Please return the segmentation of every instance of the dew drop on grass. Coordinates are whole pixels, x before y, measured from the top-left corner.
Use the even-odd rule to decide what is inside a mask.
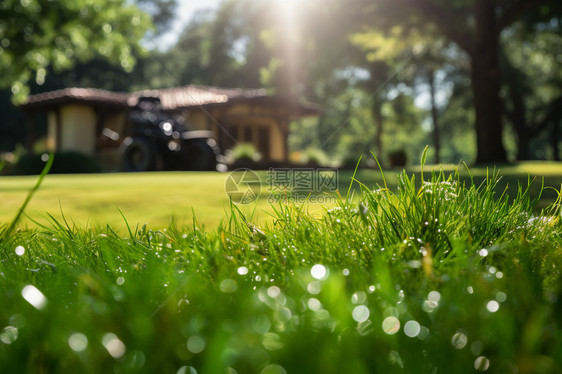
[[[438,307],[438,303],[429,300],[425,300],[422,305],[422,309],[427,313],[431,313],[432,312]]]
[[[103,345],[111,356],[116,359],[121,358],[126,352],[126,346],[115,334],[111,333],[106,333],[101,340]]]
[[[266,332],[268,333],[265,333],[262,340],[262,344],[266,350],[270,351],[282,349],[284,345],[279,335],[275,333],[271,332]]]
[[[383,312],[383,317],[386,317],[393,316],[397,318],[398,318],[399,314],[399,312],[398,308],[392,306],[388,306],[390,307],[385,308]]]
[[[291,310],[285,307],[283,307],[280,309],[275,311],[275,317],[278,321],[283,322],[287,322],[292,318],[292,314]]]
[[[349,269],[345,268],[347,269],[343,269],[342,273],[344,276],[348,276],[350,273]]]
[[[417,336],[418,339],[423,340],[427,339],[427,336],[428,338],[430,332],[429,328],[425,327],[426,326],[422,326],[421,325],[419,334]]]
[[[409,261],[407,264],[410,268],[417,269],[421,267],[422,266],[422,262],[418,260],[411,260],[413,261]]]
[[[420,332],[421,331],[421,327],[419,323],[418,322],[414,320],[409,320],[411,321],[406,322],[404,326],[403,330],[406,336],[413,338],[417,336]]]
[[[500,306],[497,300],[491,300],[487,303],[486,307],[489,312],[494,313],[498,311]]]
[[[320,293],[321,289],[321,283],[318,281],[312,281],[314,282],[310,282],[307,286],[307,291],[311,294],[315,294],[313,295]]]
[[[196,354],[200,353],[205,349],[206,345],[205,339],[199,336],[195,335],[190,337],[187,342],[187,347],[190,352],[194,354]]]
[[[360,323],[368,320],[370,313],[369,309],[365,306],[363,305],[359,305],[353,309],[352,316],[355,321]]]
[[[486,249],[480,249],[479,252],[478,252],[481,257],[486,257],[488,254],[488,250]]]
[[[27,322],[25,318],[22,314],[15,314],[11,316],[10,315],[9,321],[10,325],[15,327],[17,328],[21,328],[26,326],[27,324]]]
[[[501,303],[501,302],[505,302],[507,299],[507,294],[501,291],[496,293],[496,300]]]
[[[252,327],[255,332],[261,335],[265,334],[266,333],[270,330],[271,326],[271,322],[267,316],[262,314],[259,314],[252,322]]]
[[[71,349],[76,352],[80,352],[84,351],[87,347],[88,345],[88,341],[87,336],[82,333],[76,332],[78,333],[74,333],[69,337],[68,342],[68,344]]]
[[[484,371],[488,370],[490,364],[488,358],[487,358],[484,356],[480,356],[476,358],[474,362],[474,367],[475,369],[480,371]]]
[[[220,284],[219,289],[224,293],[233,293],[237,291],[238,287],[237,283],[235,280],[231,279],[224,279]]]
[[[116,281],[117,284],[119,285],[123,285],[125,281],[124,277],[118,277]]]
[[[382,328],[385,333],[389,335],[393,335],[397,333],[400,329],[400,324],[399,320],[395,317],[393,316],[389,316],[384,319],[382,323]]]
[[[249,270],[246,266],[242,266],[237,269],[237,273],[240,275],[244,275],[248,274]]]
[[[25,252],[25,248],[22,246],[18,246],[15,248],[15,252],[18,256],[22,256]]]
[[[327,270],[324,266],[320,264],[315,264],[317,265],[312,266],[311,270],[311,274],[313,278],[320,280],[325,278],[327,274]]]
[[[309,300],[308,298],[307,304],[308,308],[313,311],[317,311],[321,309],[322,306],[320,301],[318,299],[314,298],[310,298]]]
[[[275,364],[270,364],[266,366],[265,366],[260,373],[261,374],[287,374],[287,372],[282,366]]]
[[[360,291],[355,293],[354,293],[351,298],[351,302],[354,304],[363,304],[365,303],[367,299],[367,295],[364,292]]]
[[[4,343],[5,344],[10,344],[14,343],[17,339],[19,334],[19,332],[17,328],[13,326],[6,326],[0,334],[0,342]]]
[[[482,351],[483,346],[481,342],[480,341],[476,341],[471,344],[470,349],[473,354],[479,356]]]
[[[357,326],[357,331],[360,335],[364,336],[370,334],[373,330],[373,323],[369,320],[367,320],[363,322],[359,322]]]
[[[453,336],[451,340],[452,346],[456,349],[462,349],[467,345],[468,339],[465,333],[461,331],[457,331]]]
[[[274,299],[280,296],[281,294],[281,290],[279,287],[275,286],[272,286],[268,288],[267,292],[268,296]]]
[[[429,291],[428,298],[426,298],[430,301],[434,302],[438,304],[441,298],[441,294],[437,291],[431,291],[430,293]]]
[[[42,310],[47,304],[47,300],[43,293],[34,286],[32,285],[28,285],[23,288],[21,293],[23,298],[27,301],[38,310]]]
[[[177,374],[197,374],[197,373],[196,369],[190,366],[181,366],[176,373]]]

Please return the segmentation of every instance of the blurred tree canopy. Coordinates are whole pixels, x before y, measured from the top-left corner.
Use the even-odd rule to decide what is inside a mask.
[[[503,130],[502,123],[503,105],[500,93],[503,84],[500,57],[504,39],[518,24],[526,23],[529,29],[540,30],[553,22],[559,23],[562,7],[560,1],[514,0],[461,0],[457,1],[439,0],[392,0],[366,1],[358,0],[357,4],[363,11],[363,17],[360,23],[371,33],[379,33],[382,42],[374,49],[379,53],[386,48],[390,50],[403,48],[402,43],[390,45],[388,37],[410,42],[413,51],[419,50],[436,39],[435,30],[443,37],[452,42],[465,53],[469,62],[469,74],[472,91],[477,145],[477,163],[503,162],[508,161],[503,142]],[[363,43],[369,49],[370,38]]]
[[[62,1],[34,0],[5,0],[0,3],[0,67],[3,73],[0,79],[0,86],[9,87],[16,102],[22,101],[29,92],[29,81],[34,82],[39,85],[43,84],[48,70],[61,71],[72,67],[78,61],[84,62],[98,56],[120,65],[126,71],[132,71],[135,61],[135,55],[141,52],[140,41],[151,26],[150,16],[126,0],[100,0],[94,1],[84,0]]]
[[[171,26],[177,7],[177,0],[76,0],[68,3],[43,0],[5,0],[0,7],[0,65],[5,73],[0,79],[0,85],[9,88],[18,100],[24,97],[29,87],[33,93],[69,86],[89,86],[121,91],[195,84],[237,87],[265,87],[271,92],[293,99],[318,102],[324,110],[320,117],[291,124],[290,148],[296,150],[316,148],[339,160],[351,160],[373,151],[382,162],[391,151],[402,150],[414,161],[426,144],[434,144],[430,152],[436,162],[458,162],[460,158],[481,163],[534,158],[559,159],[562,118],[562,41],[562,3],[558,0],[266,0],[223,0],[216,11],[200,11],[186,25],[175,45],[164,51],[155,48],[143,54],[142,41],[153,41]]]

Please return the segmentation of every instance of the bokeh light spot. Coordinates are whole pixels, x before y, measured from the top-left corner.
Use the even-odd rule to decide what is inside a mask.
[[[320,264],[315,264],[311,269],[311,274],[313,278],[320,280],[325,278],[327,274],[327,270],[324,266]]]
[[[199,336],[195,335],[196,336],[192,336],[188,339],[187,346],[188,350],[193,353],[196,354],[201,353],[205,348],[206,344],[205,339]]]
[[[466,334],[461,331],[457,331],[453,336],[451,340],[451,342],[454,348],[458,349],[462,349],[467,345],[468,339],[466,335]]]
[[[32,285],[28,285],[23,288],[21,293],[23,298],[27,301],[38,310],[42,310],[47,304],[47,300],[43,293],[34,286]]]
[[[417,336],[420,332],[421,328],[420,324],[416,321],[415,320],[411,320],[407,322],[406,322],[404,326],[404,332],[407,336],[412,338]]]
[[[82,333],[76,332],[78,333],[74,333],[69,337],[68,342],[68,344],[71,349],[76,352],[80,352],[84,351],[87,347],[88,345],[88,341],[87,336]]]
[[[368,320],[370,313],[369,309],[365,306],[363,305],[359,305],[353,309],[352,316],[355,321],[360,323]]]
[[[390,317],[385,318],[382,323],[382,328],[385,333],[389,335],[392,335],[397,333],[400,329],[400,322],[397,317],[392,316],[388,316]]]
[[[15,252],[18,256],[22,256],[25,252],[25,248],[22,246],[18,246],[15,248]]]

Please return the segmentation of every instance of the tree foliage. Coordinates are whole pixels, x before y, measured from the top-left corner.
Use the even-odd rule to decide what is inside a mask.
[[[473,103],[475,110],[475,126],[477,142],[477,162],[485,163],[507,160],[502,138],[502,104],[500,93],[502,83],[500,57],[501,46],[505,32],[524,21],[534,24],[551,22],[559,14],[560,6],[556,1],[514,0],[463,0],[454,2],[441,0],[403,0],[393,1],[381,0],[376,3],[357,1],[366,11],[363,23],[383,33],[410,43],[410,47],[414,50],[425,37],[434,40],[433,30],[437,29],[441,36],[454,43],[468,55],[470,66],[470,79],[473,95]],[[403,47],[404,42],[394,45],[384,44],[387,39],[383,37],[378,48],[378,53],[385,52],[383,45],[392,51]]]
[[[78,61],[86,61],[98,56],[117,64],[127,71],[131,71],[135,62],[135,55],[141,52],[140,41],[151,26],[150,16],[125,0],[104,0],[94,1],[84,0],[62,1],[34,0],[5,0],[0,5],[0,67],[3,73],[0,79],[1,86],[10,88],[16,102],[23,100],[29,91],[28,82],[32,81],[42,85],[49,69],[60,71],[70,68]]]
[[[562,78],[559,67],[562,5],[554,0],[327,0],[285,1],[223,0],[216,11],[199,12],[185,27],[176,44],[165,52],[155,48],[145,57],[139,44],[142,37],[152,48],[159,35],[171,25],[178,0],[78,0],[66,3],[43,0],[7,0],[0,5],[0,65],[5,73],[0,79],[1,84],[22,99],[29,88],[35,92],[76,85],[123,91],[194,84],[240,87],[266,87],[271,92],[297,100],[308,100],[320,104],[324,111],[319,119],[292,125],[290,142],[292,149],[319,148],[339,160],[374,151],[383,162],[388,152],[400,148],[417,152],[420,144],[433,142],[435,161],[458,162],[459,157],[480,162],[495,162],[514,158],[557,157],[562,113]],[[141,11],[149,12],[156,27],[150,34],[150,18]],[[553,150],[541,153],[536,149],[545,145]]]

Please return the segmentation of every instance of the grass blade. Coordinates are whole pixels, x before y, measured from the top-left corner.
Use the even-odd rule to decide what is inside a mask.
[[[12,233],[33,196],[37,191],[40,187],[45,177],[49,172],[51,168],[54,161],[54,153],[50,152],[48,160],[40,175],[39,176],[37,181],[33,188],[29,191],[24,202],[20,207],[16,215],[8,227],[4,229],[0,235],[0,243],[4,242],[8,236]]]

